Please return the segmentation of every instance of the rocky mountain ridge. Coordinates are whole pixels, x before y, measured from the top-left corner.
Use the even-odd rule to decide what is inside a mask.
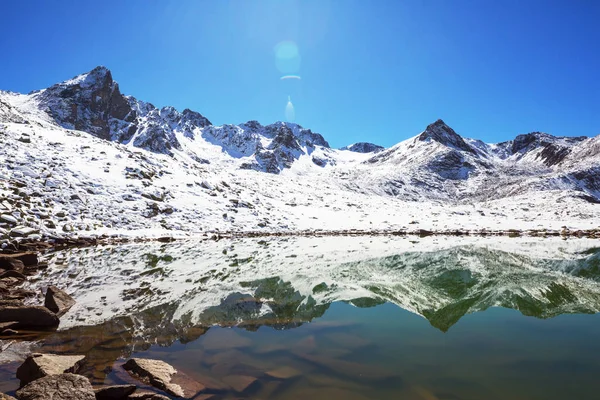
[[[0,236],[65,235],[135,232],[142,235],[213,230],[239,231],[342,230],[350,229],[371,230],[432,231],[526,230],[597,229],[600,215],[600,137],[556,137],[538,132],[517,136],[514,140],[497,144],[462,137],[442,120],[435,121],[419,134],[386,149],[360,142],[344,150],[332,149],[323,136],[297,124],[278,122],[265,126],[254,120],[237,125],[214,126],[203,114],[187,109],[181,113],[172,107],[161,108],[122,94],[110,71],[101,66],[88,73],[27,95],[0,91],[0,154],[4,161],[0,166]]]

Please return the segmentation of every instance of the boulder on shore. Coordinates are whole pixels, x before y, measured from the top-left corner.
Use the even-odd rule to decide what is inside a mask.
[[[88,379],[80,375],[68,374],[51,375],[38,379],[30,383],[16,392],[17,396],[19,400],[95,400],[95,394],[91,384]]]
[[[0,306],[0,322],[17,322],[20,328],[44,328],[57,327],[60,323],[58,316],[47,308],[42,306]]]
[[[45,300],[45,307],[52,311],[59,317],[63,315],[76,303],[74,299],[64,291],[60,289],[55,286],[49,286],[46,293]]]
[[[22,387],[35,380],[47,376],[68,373],[74,373],[78,372],[85,356],[81,355],[74,355],[70,356],[62,355],[46,354],[34,353],[28,357],[24,362],[17,370],[16,376],[21,382]]]

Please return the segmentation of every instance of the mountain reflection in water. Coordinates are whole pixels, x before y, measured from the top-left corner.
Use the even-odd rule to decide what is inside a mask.
[[[600,321],[595,314],[600,307],[600,251],[591,240],[480,238],[423,238],[386,238],[352,237],[188,242],[115,246],[70,250],[50,255],[50,266],[32,285],[39,289],[52,282],[69,289],[78,303],[62,320],[60,331],[30,334],[42,352],[86,355],[85,373],[95,383],[127,382],[117,365],[131,355],[164,359],[199,380],[217,382],[219,397],[278,398],[320,397],[446,399],[511,398],[516,399],[593,398],[593,375],[600,372],[600,364],[589,355],[600,348],[592,338],[600,332]],[[243,374],[258,378],[258,383],[243,394],[224,389],[227,376]],[[17,383],[9,374],[15,363],[0,367],[0,382],[5,378],[7,391]],[[282,380],[267,372],[280,367],[299,373]],[[577,379],[577,386],[560,385],[561,379]]]

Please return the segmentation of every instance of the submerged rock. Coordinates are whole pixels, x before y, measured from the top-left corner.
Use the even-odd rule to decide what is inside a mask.
[[[135,393],[129,396],[127,400],[170,400],[169,397],[155,393],[147,392],[142,392],[138,393]]]
[[[94,391],[88,379],[82,376],[68,373],[57,375],[50,375],[36,380],[30,383],[16,392],[17,396],[19,400],[96,400]]]
[[[185,398],[192,398],[200,392],[204,390],[205,386],[181,373],[169,364],[160,360],[134,358],[127,361],[122,367],[140,380],[166,392],[172,395]]]
[[[137,388],[135,385],[116,385],[114,386],[110,386],[102,387],[95,389],[96,400],[125,400],[130,398],[129,396],[135,392]]]
[[[75,373],[80,369],[81,361],[86,357],[82,355],[67,356],[50,354],[44,354],[34,353],[25,360],[25,361],[17,370],[16,376],[21,382],[22,387],[35,380],[47,376],[68,373]]]
[[[49,286],[46,293],[45,300],[45,307],[52,311],[59,317],[63,315],[76,303],[74,299],[64,291],[60,289],[55,286]]]
[[[22,328],[29,327],[34,328],[57,327],[59,324],[59,320],[58,316],[47,308],[42,306],[0,306],[0,322],[17,322],[19,327]]]

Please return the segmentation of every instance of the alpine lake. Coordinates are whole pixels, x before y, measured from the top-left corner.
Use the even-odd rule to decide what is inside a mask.
[[[15,338],[2,338],[0,357],[0,391],[13,395],[19,384],[14,373],[27,352],[86,355],[83,373],[95,384],[120,384],[133,382],[121,365],[131,357],[163,360],[207,387],[208,398],[216,399],[306,399],[509,400],[600,399],[600,242],[589,239],[477,237],[379,237],[332,237],[207,240],[135,244],[72,249],[45,254],[50,266],[26,284],[41,294],[49,284],[65,289],[78,303],[62,318],[58,331],[22,332]]]

